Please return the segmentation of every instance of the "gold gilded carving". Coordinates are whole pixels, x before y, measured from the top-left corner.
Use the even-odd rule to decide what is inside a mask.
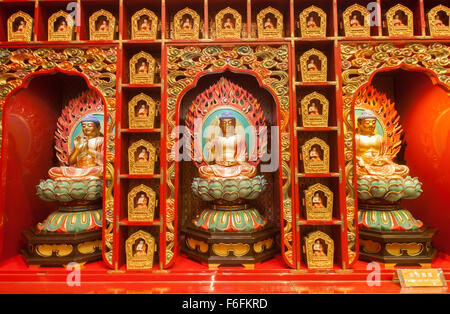
[[[138,11],[132,16],[131,21],[131,38],[135,40],[155,40],[157,36],[158,24],[158,18],[154,12],[145,8]]]
[[[283,37],[283,15],[277,10],[269,6],[259,12],[257,16],[257,20],[258,38],[279,38]]]
[[[327,81],[327,57],[320,51],[313,48],[305,52],[300,58],[300,63],[302,78],[302,82],[308,82]]]
[[[273,245],[274,244],[274,240],[273,238],[269,238],[258,242],[253,245],[253,248],[256,253],[261,253],[265,250],[266,250],[270,249]]]
[[[142,184],[131,190],[128,194],[128,221],[153,221],[154,217],[155,208],[157,205],[156,194],[154,190],[147,186]]]
[[[358,4],[354,4],[347,8],[343,13],[343,22],[344,26],[345,36],[350,37],[370,37],[370,12],[363,6]]]
[[[450,36],[450,9],[443,5],[438,5],[430,10],[427,15],[428,19],[428,25],[431,36]]]
[[[101,240],[97,240],[95,241],[90,241],[81,243],[77,245],[77,249],[79,253],[84,254],[89,254],[93,253],[97,250],[102,250],[102,242]]]
[[[130,82],[132,84],[153,84],[154,82],[156,66],[156,62],[154,58],[149,54],[142,51],[132,57],[129,64]]]
[[[413,14],[411,10],[405,6],[401,5],[402,4],[397,4],[391,8],[386,12],[386,16],[388,32],[389,36],[413,36]]]
[[[326,37],[327,16],[325,12],[320,8],[313,5],[301,11],[299,16],[301,36],[306,38],[315,37]]]
[[[150,234],[142,230],[139,230],[130,236],[126,241],[126,261],[127,269],[136,269],[145,270],[152,269],[153,265],[154,254],[157,249],[155,238]]]
[[[9,17],[7,22],[8,34],[8,41],[31,41],[32,37],[33,22],[33,18],[28,14],[22,11],[19,11]]]
[[[131,99],[132,100],[128,103],[129,123],[129,128],[154,128],[154,123],[155,117],[158,113],[157,102],[152,98],[144,93],[140,93]]]
[[[217,39],[237,39],[241,38],[242,18],[240,14],[235,10],[229,7],[227,7],[219,12],[215,17],[216,35]]]
[[[246,255],[250,250],[250,245],[242,243],[230,243],[228,244],[224,243],[220,243],[218,244],[213,244],[212,246],[212,250],[216,255],[224,257],[229,255],[230,251],[235,256],[240,257]]]
[[[313,92],[302,98],[301,103],[301,108],[299,108],[299,113],[302,117],[302,123],[304,127],[327,127],[328,125],[329,107],[329,103],[327,98],[321,94],[317,92]]]
[[[48,41],[68,41],[72,40],[74,32],[74,20],[70,14],[62,10],[61,10],[51,15],[48,21]]]
[[[410,243],[387,243],[385,246],[386,251],[390,254],[394,256],[402,256],[405,251],[408,256],[416,256],[420,255],[423,251],[424,247],[422,243],[418,243],[412,242]]]
[[[314,137],[306,142],[302,147],[302,156],[305,173],[329,173],[329,146],[322,140],[316,137]]]
[[[57,257],[63,257],[67,256],[71,254],[73,250],[73,246],[72,245],[64,244],[42,244],[40,245],[36,245],[35,249],[37,254],[42,257],[50,257],[55,253]]]
[[[154,174],[154,168],[157,157],[156,153],[156,149],[151,143],[142,139],[135,142],[130,146],[128,150],[129,166],[129,170],[130,174]]]
[[[381,251],[382,247],[382,245],[378,242],[370,240],[360,239],[359,238],[359,242],[361,247],[364,252],[372,254],[375,254]]]
[[[327,187],[319,183],[317,183],[309,187],[305,192],[306,209],[307,219],[310,220],[332,220],[333,204],[333,192]]]
[[[206,253],[208,251],[209,247],[209,245],[205,242],[191,238],[187,238],[186,241],[187,246],[191,249],[194,250],[198,249],[198,251],[202,253]]]
[[[200,18],[199,14],[195,11],[189,8],[184,8],[175,14],[173,23],[174,25],[174,31],[175,29],[174,35],[175,39],[199,39],[200,23]]]
[[[334,242],[328,235],[323,232],[319,231],[315,231],[308,234],[305,238],[307,265],[308,268],[317,269],[322,269],[333,268],[334,248]]]
[[[115,32],[116,24],[116,20],[114,16],[109,12],[102,9],[92,14],[89,18],[89,28],[90,40],[113,40]]]

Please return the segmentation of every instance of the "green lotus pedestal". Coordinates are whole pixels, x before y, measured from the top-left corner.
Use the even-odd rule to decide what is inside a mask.
[[[37,195],[46,202],[58,202],[58,210],[50,214],[46,220],[23,232],[23,235],[27,241],[27,246],[22,252],[27,264],[43,266],[63,266],[75,261],[80,264],[102,259],[102,201],[102,180],[82,180],[76,181],[62,180],[56,181],[49,179],[41,182],[37,187]]]
[[[420,220],[416,220],[409,211],[403,208],[401,204],[401,199],[415,199],[421,195],[421,184],[417,178],[408,177],[403,179],[395,178],[388,180],[383,180],[365,177],[358,179],[358,206],[359,240],[360,248],[359,259],[366,261],[374,261],[385,264],[386,267],[416,265],[429,266],[438,251],[432,247],[432,240],[436,232],[434,228],[427,227]]]
[[[208,208],[204,209],[187,227],[182,230],[185,238],[180,251],[192,259],[208,265],[210,269],[220,266],[234,266],[241,265],[252,268],[256,263],[272,258],[278,251],[275,239],[277,233],[276,229],[268,225],[267,220],[261,216],[258,210],[248,205],[245,200],[257,199],[265,190],[267,182],[262,175],[246,179],[221,179],[209,180],[201,178],[195,178],[192,185],[193,194],[213,204]]]

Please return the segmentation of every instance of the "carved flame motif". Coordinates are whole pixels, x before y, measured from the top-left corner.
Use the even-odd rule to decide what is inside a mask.
[[[191,143],[195,143],[200,140],[194,137],[198,137],[198,130],[194,130],[194,123],[195,119],[202,119],[211,111],[220,107],[227,108],[234,108],[244,115],[255,129],[257,133],[257,137],[263,136],[263,132],[266,132],[265,128],[260,128],[266,125],[264,114],[256,98],[254,97],[244,89],[222,77],[218,82],[200,94],[196,98],[192,103],[186,117],[186,125],[189,131],[187,136],[191,138]],[[192,144],[190,148],[192,157],[194,161],[202,160],[201,162],[195,162],[198,167],[205,164],[202,158],[197,156]],[[261,141],[258,144],[259,151],[264,151],[266,144]],[[255,162],[249,161],[251,163],[257,164],[259,160]]]
[[[61,165],[68,166],[68,158],[70,151],[70,138],[74,128],[85,115],[93,113],[104,113],[104,106],[101,98],[94,90],[87,90],[77,97],[69,101],[69,103],[62,111],[62,113],[57,122],[57,128],[55,134],[55,139],[56,143],[55,145],[56,155],[61,164]]]
[[[393,160],[400,150],[402,142],[401,137],[403,130],[399,122],[400,118],[395,108],[395,103],[388,99],[386,95],[377,91],[373,86],[369,86],[366,88],[361,90],[355,98],[355,109],[369,109],[378,117],[378,121],[381,125],[383,129],[383,135],[385,142],[385,146],[383,144],[384,154],[390,156]]]

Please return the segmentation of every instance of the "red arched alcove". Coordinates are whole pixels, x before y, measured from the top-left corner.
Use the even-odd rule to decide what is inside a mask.
[[[4,223],[3,228],[0,232],[0,261],[16,255],[27,244],[20,233],[24,230],[30,228],[47,217],[50,213],[56,209],[56,204],[43,201],[36,195],[36,185],[42,180],[48,179],[48,170],[52,167],[58,165],[54,147],[54,138],[57,120],[64,106],[68,104],[69,100],[78,96],[82,92],[90,88],[85,77],[74,73],[65,74],[55,70],[50,72],[32,74],[24,80],[22,86],[13,91],[8,97],[4,108],[3,115],[2,172],[2,185],[0,186],[3,199],[0,205],[0,214],[3,208]]]
[[[446,254],[450,254],[450,208],[448,200],[450,193],[450,100],[448,87],[438,81],[433,73],[423,69],[414,69],[408,68],[408,70],[396,69],[397,70],[379,72],[373,76],[370,82],[378,91],[384,93],[396,104],[396,108],[400,116],[400,122],[404,131],[403,147],[398,156],[399,161],[404,161],[410,169],[410,176],[417,176],[423,184],[423,193],[417,200],[404,200],[404,207],[410,210],[415,218],[422,220],[425,224],[437,228],[438,232],[433,241],[435,247]]]

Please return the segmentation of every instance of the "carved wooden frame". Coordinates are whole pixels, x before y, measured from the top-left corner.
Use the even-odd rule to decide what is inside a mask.
[[[300,68],[302,76],[302,82],[315,82],[320,81],[324,82],[327,81],[327,57],[320,51],[314,48],[312,48],[304,53],[300,58]],[[311,56],[317,56],[320,63],[320,67],[319,71],[308,71],[308,62]]]
[[[151,97],[143,93],[140,93],[132,98],[128,103],[129,124],[129,128],[154,128],[155,116],[157,116],[159,110],[156,105],[159,104],[159,101],[156,101]],[[136,117],[135,113],[137,112],[135,110],[138,105],[140,101],[145,101],[149,108],[148,111],[148,117]]]
[[[114,37],[116,25],[116,20],[113,14],[103,9],[95,12],[89,17],[89,30],[90,40],[114,40]],[[109,26],[107,31],[100,31],[96,30],[96,22],[100,16],[103,16],[108,20]]]
[[[301,36],[306,38],[315,37],[326,37],[327,17],[326,13],[320,8],[312,5],[304,10],[299,14],[299,22],[300,26]],[[312,29],[307,27],[307,22],[309,15],[313,12],[317,13],[320,20],[320,26]]]
[[[154,219],[155,208],[157,205],[158,201],[156,198],[156,193],[153,189],[143,184],[139,184],[141,185],[135,187],[128,192],[128,221],[143,221],[152,222]],[[145,193],[148,199],[147,209],[144,211],[136,210],[134,202],[136,197],[141,192]]]
[[[257,22],[258,38],[283,38],[283,16],[280,11],[270,6],[260,11],[257,15]],[[277,22],[273,29],[264,29],[264,22],[267,14],[273,14]]]
[[[343,20],[345,35],[347,37],[370,37],[370,12],[363,6],[358,4],[354,4],[349,7],[343,12]],[[354,11],[360,12],[363,18],[363,26],[352,27],[350,24],[350,19]]]
[[[333,192],[326,186],[318,183],[309,187],[304,191],[305,195],[305,200],[306,212],[307,220],[332,220],[333,210]],[[314,208],[312,200],[314,194],[319,191],[323,192],[326,198],[326,207],[322,209]]]
[[[450,36],[450,8],[447,7],[443,5],[438,5],[430,10],[427,15],[428,19],[429,31],[431,36]],[[434,22],[435,20],[435,16],[441,11],[446,13],[448,17],[448,25],[440,26],[436,26]]]
[[[194,10],[187,7],[176,13],[173,20],[174,34],[174,39],[199,39],[200,27],[200,15]],[[182,19],[186,14],[190,16],[192,20],[193,24],[192,25],[192,29],[188,30],[184,30],[181,26]]]
[[[321,231],[315,231],[310,233],[305,237],[306,255],[307,263],[307,267],[311,269],[326,269],[333,268],[334,250],[334,241],[325,233]],[[314,256],[313,251],[313,245],[316,240],[323,240],[327,246],[327,251],[326,256]]]
[[[52,14],[48,20],[48,41],[72,41],[75,28],[74,30],[74,20],[70,14],[62,10]],[[60,17],[64,18],[66,22],[67,26],[66,31],[60,32],[54,30],[56,23]]]
[[[145,174],[152,175],[154,174],[155,164],[157,159],[156,150],[153,144],[143,139],[142,139],[135,142],[129,146],[128,151],[129,173],[132,174]],[[148,162],[144,163],[140,163],[136,162],[135,157],[136,150],[140,147],[145,147],[149,155]]]
[[[148,9],[143,8],[132,15],[131,20],[131,39],[136,40],[154,40],[157,38],[158,22],[158,18],[156,14],[152,11]],[[139,30],[139,21],[141,17],[147,15],[151,26],[149,30]]]
[[[33,18],[28,14],[22,11],[18,11],[10,16],[8,19],[7,23],[8,35],[8,41],[12,42],[13,41],[31,41],[32,39],[33,25]],[[24,32],[14,32],[14,22],[15,22],[17,18],[23,18],[26,23]]]
[[[307,141],[302,146],[302,157],[304,168],[305,173],[329,173],[329,158],[330,160],[329,151],[329,147],[326,142],[319,138],[315,137]],[[313,145],[318,145],[323,151],[323,160],[318,162],[319,161],[311,161],[309,157],[309,153]]]
[[[126,241],[126,263],[127,269],[132,270],[151,270],[153,267],[154,254],[157,250],[157,245],[154,237],[150,234],[142,230],[138,230],[138,231],[131,235]],[[133,256],[133,247],[138,239],[143,239],[147,245],[147,252],[146,256]]]
[[[235,10],[229,7],[227,7],[216,14],[215,18],[216,36],[217,39],[241,39],[242,23],[242,18],[240,14]],[[235,21],[234,29],[230,30],[223,28],[223,20],[226,14],[231,14]]]
[[[315,91],[301,98],[301,108],[299,108],[299,113],[302,118],[302,125],[305,127],[328,127],[329,106],[329,102],[327,98],[323,95]],[[310,102],[316,98],[322,106],[322,114],[318,115],[309,115],[309,106]]]
[[[141,51],[133,56],[130,60],[129,65],[130,84],[153,84],[155,77],[156,63],[155,59],[149,54],[143,51]],[[146,74],[140,74],[136,73],[136,65],[142,57],[148,62],[148,70]]]
[[[413,14],[411,10],[405,6],[401,5],[402,4],[397,4],[389,9],[385,14],[387,23],[388,32],[389,36],[413,36]],[[393,20],[394,17],[397,11],[402,11],[407,18],[407,24],[403,26],[395,26]]]

